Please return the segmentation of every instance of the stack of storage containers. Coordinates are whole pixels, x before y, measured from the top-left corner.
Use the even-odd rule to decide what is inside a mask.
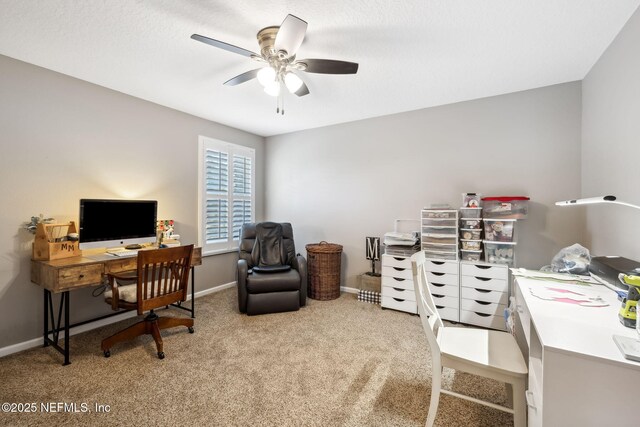
[[[461,207],[460,210],[460,258],[464,261],[480,261],[482,253],[482,241],[481,237],[482,229],[482,207]]]
[[[515,249],[517,242],[515,237],[516,225],[517,219],[526,219],[528,208],[528,197],[520,196],[503,196],[501,197],[486,197],[482,199],[483,203],[484,237],[485,262],[497,264],[506,264],[512,267],[515,265]]]
[[[450,209],[426,208],[421,211],[421,248],[425,253],[425,257],[447,260],[458,260],[458,241],[457,237],[458,229],[458,211]]]

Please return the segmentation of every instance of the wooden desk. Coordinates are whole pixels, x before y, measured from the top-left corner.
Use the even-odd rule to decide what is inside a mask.
[[[64,365],[68,365],[70,361],[69,354],[69,328],[74,327],[122,313],[121,311],[91,319],[71,325],[69,321],[70,301],[70,291],[76,290],[101,284],[106,274],[137,270],[137,256],[123,257],[118,257],[101,252],[93,251],[80,256],[48,261],[31,260],[31,281],[44,288],[44,322],[43,335],[45,347],[51,345],[64,355]],[[191,266],[191,310],[178,304],[174,306],[190,312],[191,317],[195,318],[195,291],[194,266],[202,264],[201,248],[196,247],[193,252]],[[58,306],[57,320],[54,316],[53,294],[62,294]],[[64,348],[58,345],[61,331],[64,331]]]
[[[583,286],[517,277],[514,287],[519,324],[516,330],[523,333],[529,350],[529,376],[527,396],[529,426],[571,426],[636,425],[633,420],[637,418],[638,386],[640,382],[640,362],[634,362],[624,358],[612,338],[614,334],[638,338],[635,329],[624,327],[617,318],[620,303],[614,292],[602,285]],[[531,294],[531,288],[553,287],[582,293],[589,296],[600,297],[610,305],[605,307],[585,307],[567,303],[544,300]]]

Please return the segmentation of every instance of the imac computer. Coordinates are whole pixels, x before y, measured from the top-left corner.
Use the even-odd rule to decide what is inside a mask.
[[[80,249],[108,248],[118,247],[139,248],[141,244],[156,242],[157,211],[157,201],[139,200],[81,199],[79,217],[79,243]]]

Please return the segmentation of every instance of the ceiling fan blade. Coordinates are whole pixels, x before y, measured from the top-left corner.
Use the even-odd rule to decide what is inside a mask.
[[[310,93],[308,88],[306,84],[303,82],[299,89],[295,92],[293,93],[299,97],[301,97],[309,94]]]
[[[304,39],[307,27],[307,22],[293,15],[289,14],[284,20],[279,29],[274,42],[274,48],[278,51],[282,50],[287,52],[287,56],[291,57],[295,55],[303,40]]]
[[[332,74],[356,74],[358,70],[358,64],[356,63],[344,61],[323,59],[304,59],[302,60],[296,61],[296,64],[305,64],[307,67],[300,67],[300,70],[311,73]]]
[[[260,57],[255,53],[247,50],[224,42],[213,39],[198,34],[194,34],[190,37],[193,39],[213,46],[222,49],[235,53],[248,57]]]
[[[257,69],[256,69],[248,71],[232,78],[225,82],[224,81],[224,85],[233,86],[243,83],[252,79],[256,78],[258,73],[261,69],[261,68]]]

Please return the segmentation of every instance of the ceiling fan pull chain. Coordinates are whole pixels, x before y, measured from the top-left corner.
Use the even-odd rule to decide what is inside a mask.
[[[279,105],[279,96],[280,98],[279,94],[277,98],[276,96],[276,103],[277,107],[276,110],[276,114],[279,114],[280,110]]]
[[[281,97],[281,107],[282,105],[281,111],[281,115],[284,115],[285,114],[284,105],[284,95],[280,95]]]

